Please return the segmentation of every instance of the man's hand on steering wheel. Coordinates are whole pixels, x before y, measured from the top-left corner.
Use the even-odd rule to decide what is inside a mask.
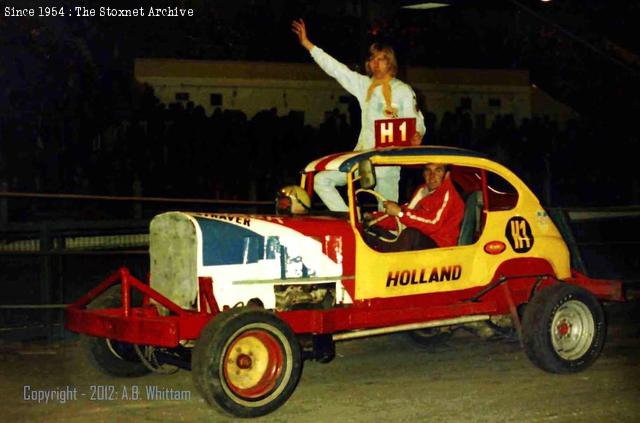
[[[398,216],[402,211],[401,207],[395,202],[391,201],[384,201],[383,204],[384,210],[385,208],[385,213],[389,215],[390,216]]]
[[[395,202],[387,200],[379,193],[371,189],[360,188],[356,190],[356,195],[362,192],[365,192],[373,195],[381,201],[385,210],[385,214],[393,217],[396,221],[397,226],[399,230],[397,234],[381,228],[376,225],[371,225],[375,214],[368,212],[363,213],[362,217],[362,221],[365,231],[369,231],[374,235],[383,238],[388,238],[386,239],[382,239],[388,242],[393,242],[399,235],[402,229],[402,225],[398,216],[401,211],[400,206]]]

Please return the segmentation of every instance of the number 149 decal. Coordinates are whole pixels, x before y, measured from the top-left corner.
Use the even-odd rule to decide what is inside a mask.
[[[528,252],[532,247],[534,243],[534,238],[529,224],[523,217],[514,217],[509,220],[505,229],[505,235],[514,251],[520,253]]]

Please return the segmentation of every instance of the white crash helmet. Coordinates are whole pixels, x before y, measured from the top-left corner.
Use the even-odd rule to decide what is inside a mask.
[[[311,201],[307,192],[299,186],[294,185],[282,187],[278,192],[276,198],[276,214],[292,215],[301,214],[306,214],[309,212],[311,205]]]

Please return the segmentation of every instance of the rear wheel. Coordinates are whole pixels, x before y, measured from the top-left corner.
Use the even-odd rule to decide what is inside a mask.
[[[606,335],[606,324],[603,310],[597,299],[589,292],[579,287],[562,283],[543,289],[526,307],[523,318],[523,339],[526,353],[532,362],[545,371],[556,373],[572,373],[584,370],[596,360],[603,348]]]
[[[204,328],[194,349],[192,364],[194,382],[205,399],[210,405],[217,406],[226,412],[239,417],[254,417],[268,414],[283,405],[293,392],[298,382],[302,368],[302,362],[299,344],[289,326],[272,313],[261,310],[244,309],[240,311],[224,312],[217,316]]]
[[[133,344],[102,338],[92,337],[83,335],[81,338],[81,345],[91,365],[95,368],[102,372],[113,376],[124,377],[137,377],[145,375],[151,371],[141,362]],[[121,288],[119,285],[111,288],[106,291],[88,306],[89,309],[114,308],[121,307]]]

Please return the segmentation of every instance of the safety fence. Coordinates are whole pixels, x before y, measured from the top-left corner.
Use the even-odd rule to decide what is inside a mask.
[[[37,207],[24,204],[18,206],[33,209],[49,209],[49,213],[40,217],[39,221],[14,223],[9,219],[0,223],[0,286],[2,293],[0,304],[0,340],[19,340],[63,338],[66,334],[63,328],[63,306],[74,301],[119,267],[126,265],[137,278],[146,279],[149,271],[148,244],[148,226],[152,216],[164,211],[175,210],[269,214],[273,212],[273,201],[251,201],[130,197],[70,196],[30,194],[0,193],[0,209],[5,208],[5,217],[15,216],[16,208],[7,207],[7,200],[48,202]],[[640,257],[637,253],[640,242],[640,207],[621,208],[573,209],[549,209],[551,216],[564,234],[572,251],[573,267],[594,277],[618,279],[635,288],[640,288]],[[109,209],[111,214],[98,220],[86,220],[78,218],[78,213],[63,215],[54,213],[58,202],[67,202],[68,209],[100,210]],[[131,213],[128,218],[119,218],[118,207]]]
[[[227,211],[257,213],[271,212],[274,206],[274,201],[267,201],[227,199],[179,198],[128,196],[113,196],[70,194],[56,194],[0,191],[0,227],[8,226],[10,222],[26,222],[52,220],[136,219],[149,218],[161,212],[173,209],[207,211]]]
[[[16,339],[45,337],[49,338],[62,336],[62,305],[80,296],[82,290],[98,282],[109,270],[123,265],[144,271],[148,247],[147,220],[114,220],[106,221],[53,223],[49,222],[22,224],[13,224],[0,230],[0,268],[2,273],[0,277],[3,299],[0,305],[0,338]]]

